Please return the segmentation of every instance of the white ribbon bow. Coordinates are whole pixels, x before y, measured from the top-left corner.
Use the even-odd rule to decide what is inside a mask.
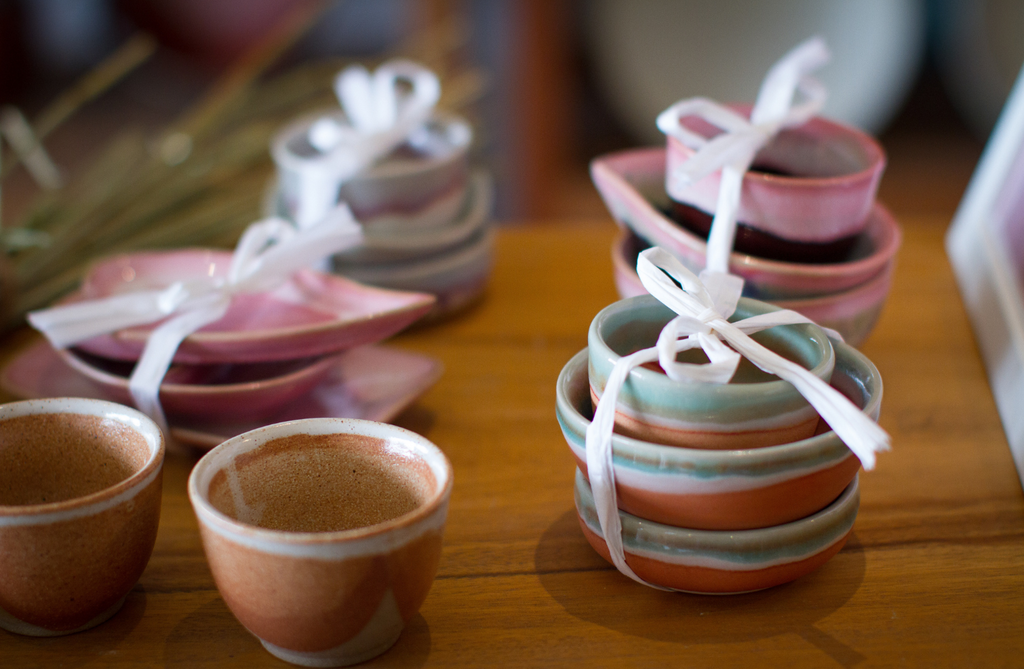
[[[729,108],[704,98],[694,98],[677,102],[657,117],[658,128],[697,152],[667,177],[684,187],[720,169],[722,173],[719,194],[707,247],[706,269],[710,272],[727,273],[729,256],[732,250],[743,177],[757,154],[781,129],[801,125],[818,113],[825,103],[826,89],[809,74],[829,61],[829,53],[824,41],[816,36],[793,49],[769,70],[763,82],[749,120]],[[680,120],[687,116],[698,116],[724,131],[710,140],[686,128]],[[797,91],[805,98],[800,104],[792,105]]]
[[[310,158],[305,164],[298,199],[296,218],[301,227],[318,219],[335,203],[340,186],[390,153],[424,127],[440,97],[440,84],[436,75],[427,68],[408,60],[393,60],[381,65],[371,74],[363,66],[352,66],[337,74],[333,88],[345,114],[345,120],[335,116],[322,117],[311,125],[308,132],[308,142],[323,155]]]
[[[129,389],[138,408],[150,416],[167,432],[168,425],[158,398],[160,385],[181,342],[189,335],[223,317],[236,294],[267,292],[282,284],[296,271],[313,266],[326,257],[361,243],[362,231],[346,204],[341,204],[316,224],[303,230],[282,218],[269,218],[250,225],[238,241],[227,276],[199,276],[174,283],[163,289],[137,291],[95,300],[78,302],[29,313],[27,317],[32,326],[42,332],[55,348],[63,348],[93,337],[130,327],[148,324],[173,316],[152,331],[129,381]]]
[[[742,355],[761,369],[791,383],[808,401],[868,470],[874,467],[875,453],[889,449],[890,441],[886,432],[844,396],[805,368],[769,350],[751,338],[750,334],[778,325],[810,322],[806,317],[789,310],[773,311],[730,324],[727,319],[735,309],[736,301],[718,302],[696,276],[669,253],[657,247],[643,251],[638,258],[638,274],[648,292],[679,315],[664,327],[655,346],[620,358],[611,372],[586,435],[586,450],[588,474],[602,531],[614,564],[625,575],[649,586],[625,562],[613,464],[612,439],[618,395],[631,370],[640,365],[657,360],[670,378],[679,382],[729,383]],[[710,360],[708,364],[679,363],[676,354],[699,346],[704,350]]]

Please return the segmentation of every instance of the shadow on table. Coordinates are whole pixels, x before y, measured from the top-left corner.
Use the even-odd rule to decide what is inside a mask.
[[[234,666],[258,666],[273,658],[262,646],[256,637],[251,634],[237,621],[224,602],[218,595],[213,595],[211,599],[179,622],[169,634],[165,645],[164,666],[192,668]],[[395,645],[380,657],[384,658],[401,659],[402,666],[416,667],[425,665],[431,646],[430,631],[425,619],[418,614],[409,621]]]
[[[71,635],[55,637],[31,637],[0,631],[0,666],[78,667],[95,664],[120,646],[123,640],[131,634],[143,617],[147,606],[145,589],[137,585],[129,594],[120,610],[110,619],[91,629]],[[30,652],[40,659],[38,665],[27,665],[10,658],[19,658],[22,650]]]
[[[555,521],[542,535],[535,553],[535,565],[544,589],[571,614],[581,619],[621,633],[657,641],[701,645],[722,644],[763,639],[789,633],[798,635],[821,650],[843,667],[853,667],[866,659],[861,653],[815,627],[815,623],[833,613],[852,597],[864,580],[865,558],[855,532],[841,552],[818,570],[793,582],[758,592],[739,595],[711,596],[664,592],[641,586],[620,574],[591,548],[580,530],[575,510],[569,510]],[[587,588],[581,587],[574,574],[589,572]],[[622,616],[622,604],[628,597],[630,616]]]

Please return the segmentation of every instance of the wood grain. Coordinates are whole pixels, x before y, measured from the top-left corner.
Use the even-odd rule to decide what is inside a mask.
[[[495,271],[485,300],[456,318],[398,336],[394,345],[436,356],[447,366],[442,381],[396,421],[433,439],[452,459],[456,479],[440,571],[427,601],[394,648],[374,662],[380,667],[581,666],[606,667],[697,666],[1020,666],[1024,660],[1024,500],[977,351],[942,247],[943,221],[932,215],[907,216],[894,289],[877,329],[862,348],[881,370],[885,385],[881,423],[893,436],[894,450],[882,456],[875,471],[861,475],[862,504],[852,540],[837,557],[815,573],[784,586],[743,596],[711,597],[662,593],[638,586],[613,570],[585,543],[572,510],[572,460],[554,419],[554,383],[561,366],[584,345],[592,315],[615,298],[608,255],[614,229],[608,219],[547,221],[501,229]],[[0,664],[13,667],[90,666],[246,667],[281,666],[232,617],[217,593],[205,562],[184,487],[193,458],[175,455],[167,460],[162,519],[155,554],[120,614],[94,630],[64,638],[37,640],[0,632]],[[6,343],[24,345],[27,334]]]

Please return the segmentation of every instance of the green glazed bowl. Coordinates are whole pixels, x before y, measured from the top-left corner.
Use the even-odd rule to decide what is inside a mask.
[[[619,394],[615,417],[616,433],[655,443],[705,449],[749,449],[793,442],[813,436],[819,420],[817,412],[790,383],[763,372],[744,359],[730,384],[673,381],[659,369],[639,367],[631,371]],[[588,335],[588,371],[592,398],[596,408],[615,363],[623,356],[654,345],[662,328],[676,315],[652,296],[646,295],[618,301],[600,311],[593,320]],[[769,349],[803,366],[825,382],[830,380],[835,364],[835,353],[825,332],[815,324],[781,325],[756,333],[751,337]],[[742,297],[730,322],[779,309],[773,305]],[[707,359],[699,349],[681,354],[680,360],[698,361]]]

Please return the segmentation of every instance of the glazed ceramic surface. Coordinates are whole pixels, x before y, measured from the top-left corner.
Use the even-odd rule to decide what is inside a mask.
[[[692,449],[656,444],[614,434],[612,439],[613,463],[619,509],[636,516],[678,527],[714,530],[750,529],[781,524],[809,516],[832,502],[853,479],[860,466],[858,459],[822,421],[812,437],[791,443],[756,449],[732,450]],[[579,468],[587,475],[586,432],[593,415],[587,368],[587,351],[581,351],[568,362],[558,378],[556,412],[560,427]],[[871,417],[878,419],[882,397],[882,381],[877,369],[862,353],[840,342],[833,341],[837,359],[831,384]]]
[[[789,523],[766,528],[738,531],[711,531],[680,528],[645,520],[621,511],[622,535],[626,562],[638,576],[648,582],[678,591],[712,594],[728,594],[755,591],[786,583],[814,571],[841,550],[852,530],[859,505],[859,490],[856,477],[834,502],[811,516]],[[584,534],[593,548],[608,561],[609,555],[599,524],[590,485],[578,469],[575,484],[575,500],[579,521]]]
[[[830,295],[860,286],[893,265],[901,240],[900,228],[889,212],[879,204],[874,204],[864,230],[857,238],[845,262],[818,264],[775,261],[735,252],[730,257],[729,271],[745,279],[747,296],[769,301]],[[591,166],[592,177],[606,205],[618,224],[631,229],[648,243],[663,247],[696,273],[703,269],[706,261],[706,241],[679,225],[665,214],[671,203],[664,189],[666,153],[664,149],[642,149],[611,154],[595,160]]]
[[[55,636],[93,628],[116,613],[146,567],[154,545],[160,513],[164,439],[150,418],[130,408],[108,402],[81,398],[63,398],[26,401],[0,405],[0,628],[31,636]]]
[[[443,371],[443,365],[434,358],[384,346],[373,345],[355,348],[337,357],[318,384],[309,391],[272,410],[247,412],[233,406],[233,418],[178,416],[170,417],[171,435],[175,442],[207,450],[229,438],[273,422],[319,417],[356,418],[384,422],[391,420],[437,382]],[[0,372],[0,385],[6,391],[20,398],[71,397],[110,399],[109,390],[70,368],[46,342],[38,342],[19,353]]]
[[[863,230],[873,206],[885,163],[885,154],[878,142],[865,133],[852,127],[816,117],[801,126],[782,131],[758,153],[750,170],[744,175],[737,220],[751,227],[782,239],[798,242],[820,244],[856,235]],[[670,135],[667,139],[666,190],[672,199],[711,213],[716,211],[722,171],[717,171],[694,183],[686,184],[671,178],[672,173],[694,155],[694,150]],[[689,129],[710,138],[721,131],[698,119],[690,118],[678,121]],[[735,110],[749,117],[750,107],[739,105]]]
[[[348,203],[358,221],[371,228],[392,229],[398,228],[425,229],[444,225],[455,218],[463,204],[469,176],[468,150],[472,140],[472,131],[465,121],[455,116],[436,112],[423,131],[414,135],[390,155],[340,186],[337,201]],[[285,128],[272,140],[271,151],[277,166],[279,205],[290,218],[295,218],[301,178],[310,161],[315,162],[323,156],[307,140],[309,127],[324,114],[299,120]],[[344,117],[339,110],[335,115]]]
[[[400,331],[430,311],[435,301],[431,295],[374,288],[328,274],[312,271],[301,271],[272,292],[236,295],[225,316],[186,338],[175,354],[175,362],[195,364],[264,362],[295,359],[337,352],[384,339]],[[208,250],[181,250],[161,252],[146,252],[112,257],[95,265],[71,301],[102,298],[130,291],[165,287],[176,281],[201,276],[225,276],[232,258],[231,252]],[[95,355],[122,360],[137,360],[154,325],[126,329],[78,343],[79,348]]]
[[[420,258],[397,262],[363,264],[340,261],[335,262],[333,270],[362,283],[400,291],[415,291],[433,294],[436,298],[436,305],[428,318],[444,316],[456,312],[477,300],[484,293],[493,263],[494,233],[491,225],[488,221],[468,240],[452,248]]]
[[[337,666],[364,661],[389,649],[426,597],[439,564],[453,471],[444,453],[423,437],[394,426],[358,420],[313,419],[277,424],[235,437],[212,450],[197,463],[189,479],[188,493],[198,519],[204,548],[218,589],[235,616],[273,654],[289,662],[311,666]]]
[[[839,332],[849,345],[858,346],[865,341],[877,322],[892,284],[893,264],[888,264],[880,273],[863,284],[835,294],[804,298],[771,300],[773,304],[781,308],[797,311],[821,326],[830,328]],[[622,229],[613,244],[611,252],[615,285],[620,296],[624,298],[648,294],[636,272],[637,254],[650,246],[628,229]]]
[[[378,226],[364,226],[364,240],[362,245],[335,255],[338,261],[365,264],[408,260],[412,261],[457,246],[479,232],[489,220],[492,200],[492,186],[489,176],[484,173],[478,173],[473,176],[465,199],[456,215],[440,225],[425,229],[412,229],[400,226],[385,228]]]
[[[306,394],[321,382],[338,361],[339,354],[301,360],[244,364],[196,365],[176,365],[171,367],[161,384],[159,397],[164,410],[169,417],[215,418],[219,420],[243,419],[249,416],[271,412]],[[56,351],[67,365],[102,387],[111,400],[128,405],[134,404],[129,388],[129,377],[135,363],[109,360],[71,349]]]
[[[615,417],[617,433],[653,442],[695,448],[724,449],[756,448],[792,442],[811,436],[818,425],[818,413],[789,382],[763,372],[744,359],[732,381],[727,384],[675,382],[661,371],[640,366],[632,370],[619,393]],[[662,329],[676,314],[650,296],[642,296],[619,301],[603,309],[593,320],[588,334],[589,380],[595,402],[599,400],[614,366],[620,358],[638,350],[654,346]],[[813,324],[775,326],[751,336],[771,350],[799,364],[827,382],[832,374],[835,358],[831,344],[821,329]],[[774,306],[742,297],[732,321],[776,310]]]

